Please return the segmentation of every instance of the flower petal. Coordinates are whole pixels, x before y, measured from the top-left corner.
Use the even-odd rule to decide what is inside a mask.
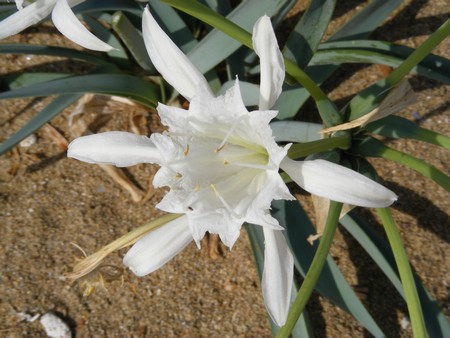
[[[156,148],[153,143],[148,137],[125,132],[108,132],[80,137],[72,141],[69,145],[67,156],[89,163],[104,163],[113,164],[119,167],[123,167],[130,166],[141,163],[159,163],[161,159],[160,153]]]
[[[260,93],[259,110],[265,110],[270,109],[274,104],[278,98],[282,90],[282,86],[285,76],[285,69],[282,55],[279,49],[275,34],[269,17],[265,15],[256,22],[253,29],[253,47],[260,60]]]
[[[4,19],[0,23],[0,39],[3,39],[7,37],[18,33],[32,25],[37,23],[49,15],[54,6],[56,0],[39,0],[35,2]]]
[[[137,276],[144,276],[158,269],[170,260],[185,248],[193,239],[187,223],[187,217],[185,215],[166,224],[147,234],[136,242],[124,257],[123,260],[124,265],[128,266]]]
[[[57,29],[68,38],[82,47],[93,50],[106,52],[115,48],[102,41],[90,32],[77,18],[71,9],[67,1],[68,0],[57,0],[57,1],[52,13],[52,20]]]
[[[147,51],[154,65],[159,72],[169,84],[189,101],[199,91],[205,92],[207,95],[212,96],[211,90],[205,78],[202,74],[191,62],[188,58],[173,42],[164,32],[150,13],[147,6],[143,15],[143,37]]]
[[[282,232],[278,230],[273,230],[263,226],[265,241],[264,266],[262,280],[262,289],[265,305],[272,319],[280,328],[286,321],[289,310],[291,289],[292,288],[294,259],[287,244],[286,240]]]
[[[372,180],[352,170],[328,161],[323,160],[299,161],[295,161],[286,157],[281,163],[280,166],[296,183],[310,193],[336,201],[364,207],[387,207],[397,200],[397,196],[393,192]]]
[[[16,6],[18,10],[22,10],[23,8],[23,4],[24,0],[15,0]]]

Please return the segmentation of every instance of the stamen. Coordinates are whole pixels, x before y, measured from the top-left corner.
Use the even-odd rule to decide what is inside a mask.
[[[216,197],[218,198],[225,207],[227,210],[229,212],[236,217],[240,217],[239,216],[230,206],[220,194],[216,188],[214,184],[210,184],[210,185],[214,192]]]
[[[175,179],[179,179],[183,177],[182,174],[177,172],[175,176]]]
[[[184,152],[184,156],[187,156],[189,152],[189,148],[190,150],[189,145],[188,143],[186,146],[186,148]]]
[[[243,115],[237,119],[236,120],[228,131],[218,148],[213,151],[216,153],[217,153],[224,148],[225,145],[228,139],[234,131],[238,125],[245,116],[246,115]]]

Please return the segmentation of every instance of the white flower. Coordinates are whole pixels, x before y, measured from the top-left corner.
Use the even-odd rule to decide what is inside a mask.
[[[339,201],[368,206],[384,206],[391,203],[394,195],[389,190],[353,171],[325,161],[296,162],[286,158],[288,146],[280,148],[274,141],[269,123],[277,112],[269,110],[279,96],[284,78],[284,63],[269,19],[266,15],[258,20],[253,30],[253,46],[260,58],[261,68],[260,110],[248,112],[243,103],[238,82],[223,95],[214,97],[205,78],[162,30],[146,8],[143,18],[143,34],[147,50],[153,63],[164,78],[182,95],[190,101],[189,110],[159,104],[157,109],[163,123],[169,128],[164,134],[152,134],[150,138],[122,132],[111,132],[78,138],[69,145],[68,156],[92,163],[110,163],[120,166],[127,166],[139,163],[158,163],[161,167],[153,182],[155,186],[169,186],[170,190],[157,207],[168,212],[185,215],[148,234],[138,241],[124,257],[124,263],[140,276],[150,273],[161,266],[179,252],[193,239],[198,245],[206,231],[219,234],[225,244],[231,248],[238,237],[242,224],[248,222],[263,226],[265,238],[265,262],[262,284],[264,299],[269,313],[276,324],[282,326],[287,317],[293,274],[293,258],[279,224],[269,213],[271,201],[275,199],[294,199],[278,173],[280,165],[293,179],[310,192]],[[309,169],[310,163],[320,169],[316,174]],[[322,182],[330,186],[324,190]],[[380,196],[370,196],[373,192]]]
[[[86,1],[84,0],[38,0],[23,8],[23,1],[16,0],[16,4],[18,8],[17,12],[4,19],[0,23],[0,40],[18,33],[32,25],[36,24],[45,18],[51,13],[53,22],[57,29],[68,38],[83,47],[94,50],[101,51],[109,51],[114,48],[102,41],[90,32],[76,17],[70,8]]]

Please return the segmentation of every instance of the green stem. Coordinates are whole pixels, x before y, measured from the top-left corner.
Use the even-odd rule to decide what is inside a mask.
[[[331,201],[327,221],[317,250],[313,260],[295,300],[290,309],[286,323],[279,331],[277,337],[289,337],[295,325],[310,297],[314,289],[318,279],[325,264],[333,239],[338,223],[340,214],[342,207],[342,203]]]
[[[402,152],[386,146],[381,142],[372,138],[364,140],[364,141],[356,147],[358,153],[364,156],[368,156],[379,157],[396,162],[412,169],[433,180],[434,181],[446,190],[450,192],[450,177],[432,165],[411,155]]]
[[[330,150],[335,148],[339,148],[348,149],[351,144],[351,140],[348,134],[330,138],[329,138],[303,143],[297,143],[292,145],[288,152],[288,156],[293,159],[301,158],[307,156],[311,154],[318,153]]]
[[[398,269],[405,293],[405,297],[411,321],[413,336],[416,338],[423,338],[427,337],[425,325],[422,310],[412,272],[403,243],[401,239],[400,234],[391,213],[390,208],[377,208],[377,213],[381,220],[385,229],[387,236],[395,258]]]
[[[363,90],[351,100],[348,106],[349,108],[349,115],[348,120],[351,121],[360,117],[372,110],[380,103],[389,92],[389,90],[397,84],[419,63],[440,43],[450,34],[450,18],[440,27],[421,45],[386,78]]]
[[[395,86],[397,84],[419,63],[427,56],[428,56],[435,47],[443,41],[446,37],[450,35],[450,19],[449,19],[437,29],[434,33],[430,35],[428,39],[421,45],[398,67],[386,78],[386,83],[391,86]]]
[[[204,5],[196,1],[176,0],[161,0],[161,1],[190,15],[202,21],[223,32],[247,47],[253,50],[252,42],[252,38],[251,34],[236,24]],[[305,72],[289,59],[284,58],[286,72],[302,85],[311,95],[318,104],[318,108],[321,116],[324,120],[326,126],[338,124],[342,122],[341,116],[334,105],[320,88]]]

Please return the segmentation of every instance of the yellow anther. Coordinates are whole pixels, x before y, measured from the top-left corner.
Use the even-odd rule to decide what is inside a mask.
[[[189,143],[188,145],[187,143],[186,148],[184,152],[184,156],[187,156],[189,152]]]
[[[216,197],[219,197],[219,194],[215,186],[213,186],[215,185],[211,183],[210,185],[215,194]]]
[[[201,187],[199,186],[201,185],[196,185],[194,188],[195,191],[199,191]]]
[[[230,163],[226,160],[224,160],[223,163],[224,165],[228,165]]]
[[[222,150],[225,146],[225,144],[222,145],[218,148],[214,150],[214,153],[217,153]]]
[[[181,173],[176,173],[175,178],[178,179],[182,178],[183,177]]]

